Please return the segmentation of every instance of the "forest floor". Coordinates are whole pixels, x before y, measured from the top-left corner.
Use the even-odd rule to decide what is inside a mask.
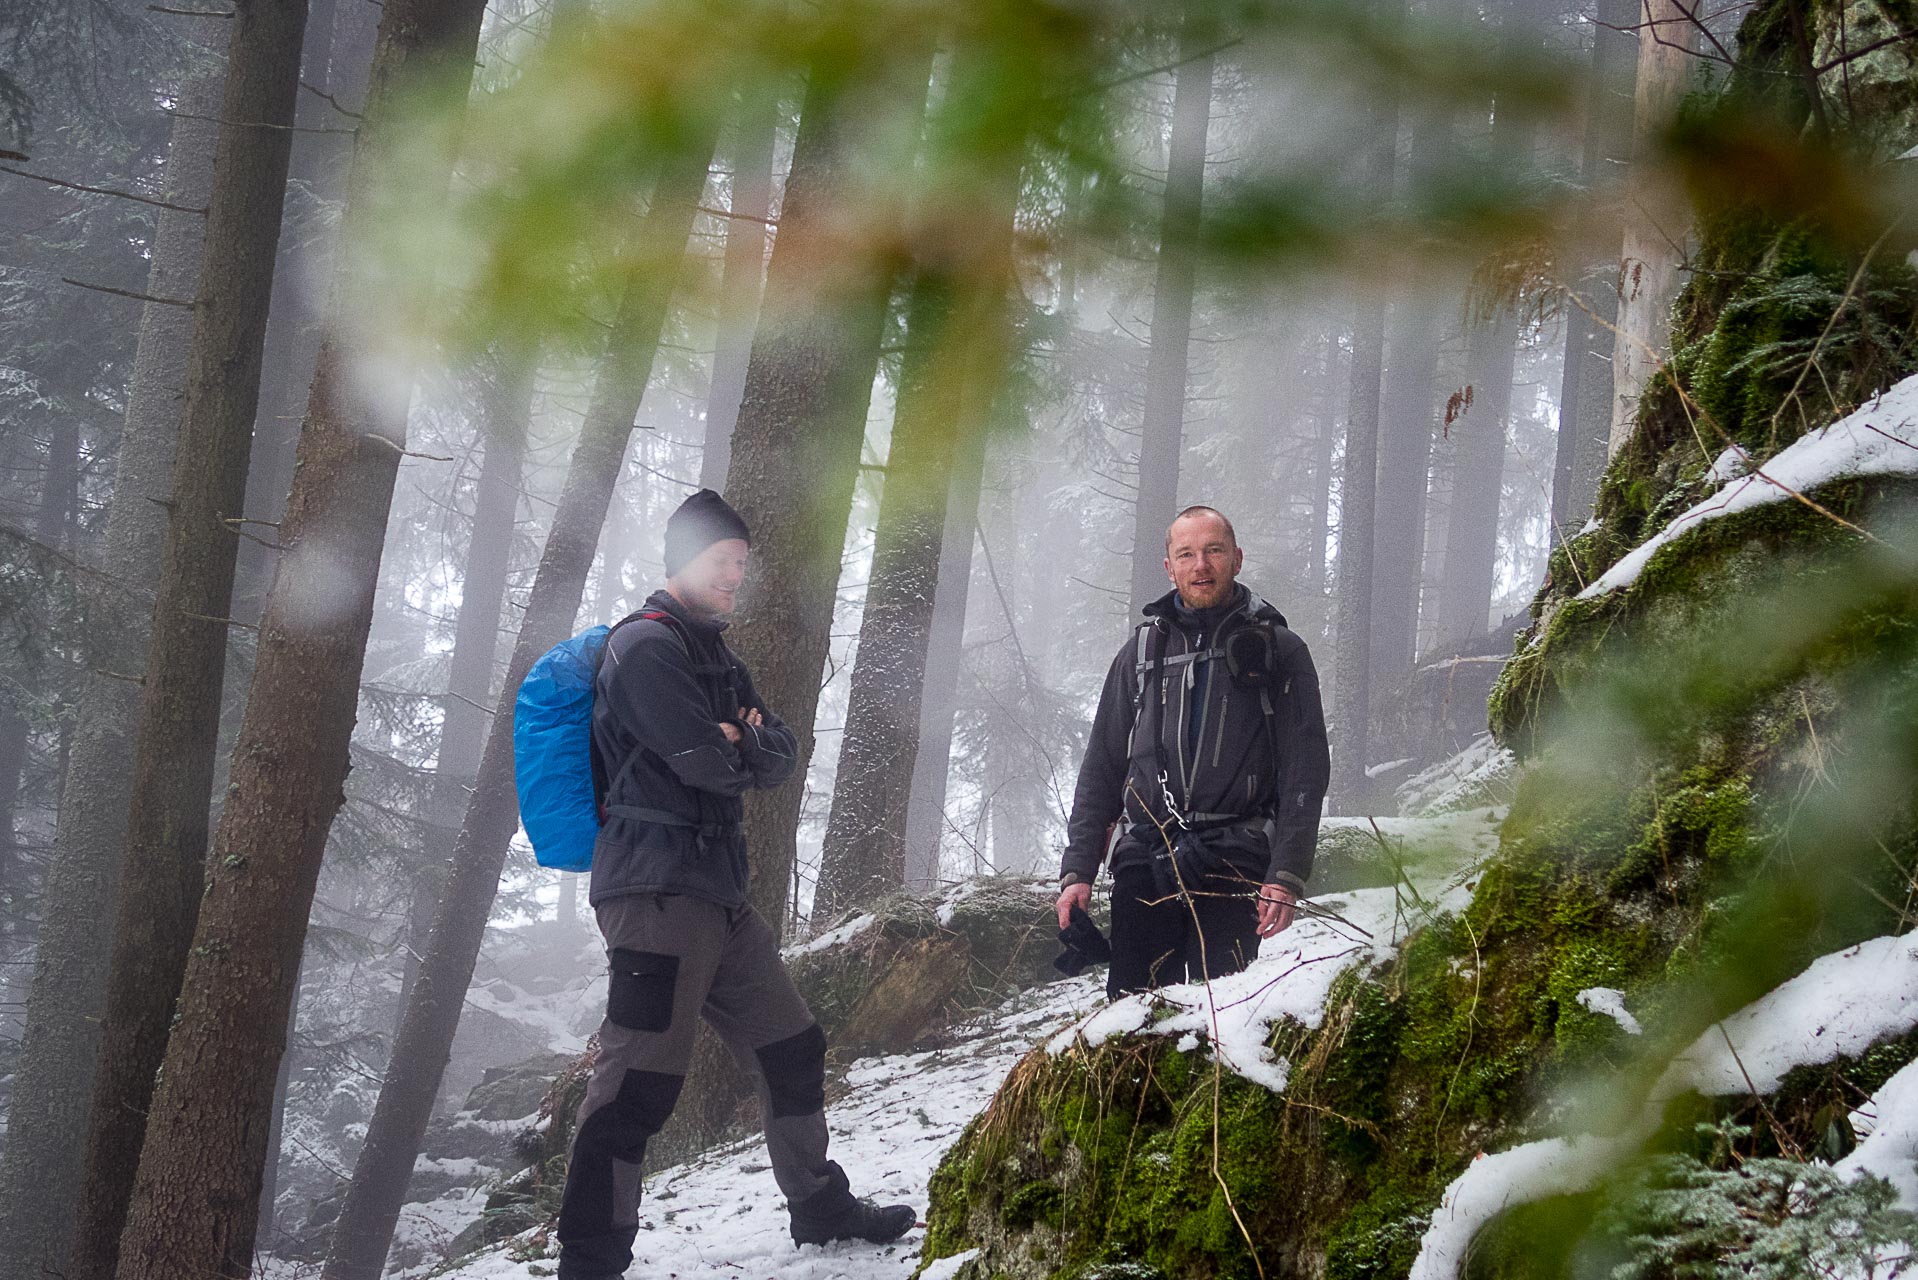
[[[1262,1048],[1271,1020],[1284,1016],[1315,1024],[1329,983],[1349,965],[1387,953],[1434,910],[1457,907],[1471,869],[1496,847],[1501,807],[1381,822],[1392,840],[1444,851],[1404,868],[1416,886],[1370,888],[1326,895],[1243,974],[1205,986],[1182,986],[1106,1004],[1103,969],[1024,992],[951,1032],[949,1044],[927,1052],[858,1059],[827,1105],[833,1156],[849,1171],[856,1194],[915,1205],[923,1223],[931,1174],[966,1124],[984,1110],[1018,1060],[1043,1043],[1058,1052],[1079,1036],[1094,1040],[1144,1027],[1224,1044],[1227,1068],[1279,1089],[1287,1066]],[[680,1280],[715,1276],[762,1280],[903,1280],[919,1266],[923,1224],[886,1248],[860,1244],[794,1247],[784,1206],[757,1138],[732,1144],[647,1178],[632,1276],[637,1280]],[[554,1275],[556,1246],[545,1231],[534,1231],[455,1262],[440,1261],[393,1273],[394,1280],[518,1280]],[[398,1233],[443,1260],[450,1241],[482,1214],[490,1179],[477,1174],[472,1183],[429,1201],[406,1205]],[[319,1265],[270,1262],[255,1272],[265,1280],[311,1280]]]
[[[931,1172],[965,1125],[984,1108],[1015,1063],[1046,1035],[1103,1003],[1102,972],[1024,992],[976,1024],[970,1037],[931,1052],[861,1059],[848,1068],[845,1092],[827,1107],[833,1156],[848,1170],[856,1193],[887,1203],[910,1202],[924,1215]],[[923,1225],[889,1247],[854,1244],[796,1247],[790,1239],[785,1208],[757,1138],[714,1150],[695,1162],[666,1170],[646,1180],[636,1261],[627,1274],[644,1280],[724,1276],[753,1280],[902,1280],[918,1266]],[[554,1274],[554,1259],[526,1236],[439,1274],[459,1280],[510,1280]]]

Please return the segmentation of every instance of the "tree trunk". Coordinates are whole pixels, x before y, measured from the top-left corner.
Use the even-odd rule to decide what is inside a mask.
[[[763,285],[773,178],[774,147],[778,120],[777,95],[749,88],[741,90],[741,114],[735,125],[731,158],[732,184],[714,359],[699,480],[701,487],[724,492],[731,458],[731,442],[744,389]]]
[[[1342,355],[1336,334],[1325,339],[1319,366],[1317,403],[1314,418],[1316,430],[1313,440],[1311,502],[1309,516],[1307,557],[1311,585],[1319,598],[1315,603],[1320,629],[1324,630],[1325,597],[1327,593],[1327,547],[1330,530],[1330,502],[1333,447],[1337,438],[1338,398],[1334,382],[1341,370]]]
[[[163,567],[160,574],[132,768],[125,864],[86,1147],[86,1160],[69,1277],[103,1280],[112,1276],[151,1099],[202,895],[237,543],[237,531],[224,522],[241,510],[259,387],[260,363],[285,193],[290,137],[293,119],[305,19],[305,0],[271,0],[236,10],[220,114],[225,122],[266,122],[267,128],[221,125],[205,229],[206,265],[200,279]]]
[[[947,824],[945,808],[959,679],[963,664],[963,644],[987,439],[984,429],[962,431],[950,481],[921,698],[921,712],[906,823],[907,887],[917,892],[931,891],[939,881],[941,843]]]
[[[1678,0],[1641,0],[1641,20],[1653,24],[1639,32],[1633,130],[1633,163],[1617,286],[1617,334],[1613,349],[1613,403],[1607,457],[1617,456],[1635,427],[1639,396],[1664,353],[1669,337],[1670,306],[1678,288],[1677,274],[1687,233],[1688,214],[1682,194],[1657,173],[1656,152],[1662,132],[1668,127],[1687,88],[1697,31]]]
[[[254,680],[233,756],[230,779],[187,969],[120,1244],[119,1277],[249,1275],[273,1093],[315,885],[329,830],[341,802],[384,533],[405,438],[405,396],[364,392],[353,369],[344,317],[366,302],[370,286],[363,264],[343,257],[280,535],[281,560],[262,623]],[[356,245],[402,201],[434,201],[448,175],[414,172],[408,184],[381,184],[374,174],[397,98],[414,78],[460,92],[473,61],[483,7],[479,0],[386,0],[340,242]]]
[[[1367,779],[1371,714],[1371,654],[1380,423],[1386,316],[1382,298],[1363,298],[1355,310],[1340,504],[1336,617],[1336,710],[1339,750],[1334,753],[1333,791],[1341,813],[1371,813]],[[1382,202],[1390,199],[1396,162],[1399,110],[1396,95],[1388,95],[1368,108],[1360,179],[1365,198]],[[1404,0],[1383,0],[1376,9],[1387,22],[1404,19]]]
[[[35,522],[35,535],[44,547],[58,551],[70,549],[71,531],[78,501],[79,461],[79,423],[73,415],[59,415],[53,422],[48,449],[40,503]]]
[[[536,574],[497,708],[485,733],[476,786],[464,812],[446,884],[394,1044],[388,1070],[332,1239],[323,1280],[378,1280],[454,1038],[510,842],[519,825],[513,782],[512,704],[520,682],[536,660],[570,633],[580,607],[600,533],[652,367],[673,289],[712,156],[711,136],[673,159],[658,180],[642,232],[645,266],[630,279]]]
[[[275,1080],[265,1161],[263,1165],[255,1241],[263,1242],[269,1252],[275,1245],[280,1160],[284,1138],[284,1120],[294,1058],[292,1052],[284,1052],[281,1057]],[[297,1030],[301,993],[300,981],[296,974],[293,998],[290,1004],[285,1027],[286,1040],[291,1043]]]
[[[594,593],[592,615],[596,621],[610,625],[624,615],[625,572],[633,522],[616,486],[610,498],[608,512],[599,540],[599,557],[600,569]]]
[[[1189,30],[1180,47],[1181,64],[1176,72],[1173,108],[1141,432],[1130,599],[1132,617],[1169,588],[1163,565],[1166,530],[1177,511],[1191,320],[1195,282],[1214,59],[1195,50],[1196,36]]]
[[[425,863],[416,868],[397,1009],[406,1008],[440,894],[446,880],[459,824],[473,786],[489,717],[510,555],[522,475],[523,456],[537,382],[536,351],[516,344],[496,353],[482,377],[480,429],[482,456],[464,565],[437,750]]]
[[[1041,853],[1046,822],[1044,759],[1034,759],[1031,733],[1020,717],[1036,679],[1019,634],[1020,520],[1031,460],[1008,449],[1000,451],[998,483],[978,537],[1004,637],[991,648],[987,678],[982,684],[986,707],[985,778],[991,869],[995,874],[1047,873]]]
[[[1373,298],[1355,308],[1347,422],[1341,482],[1336,613],[1336,715],[1339,749],[1334,755],[1335,812],[1369,813],[1366,790],[1371,699],[1370,651],[1380,402],[1385,322],[1384,303]]]
[[[1428,486],[1433,453],[1436,379],[1444,309],[1427,300],[1411,299],[1393,308],[1388,347],[1390,363],[1382,392],[1377,507],[1375,522],[1372,631],[1372,669],[1375,682],[1394,682],[1411,668],[1416,646]]]
[[[300,420],[320,344],[323,298],[316,295],[317,266],[324,253],[320,213],[325,201],[339,198],[341,138],[317,133],[295,133],[289,160],[289,196],[282,222],[262,356],[259,405],[244,503],[246,517],[276,523],[283,511]],[[344,102],[352,101],[347,82],[357,75],[341,74],[350,59],[356,74],[363,74],[370,49],[334,49],[338,0],[310,0],[301,66],[301,82]],[[270,548],[251,540],[240,542],[234,592],[234,616],[246,622],[257,622],[271,580],[275,558]],[[313,91],[299,94],[294,116],[301,129],[336,127],[351,123]]]
[[[998,191],[972,193],[992,204],[998,240],[972,249],[978,257],[960,268],[964,276],[992,284],[967,288],[943,272],[922,271],[910,299],[904,360],[846,721],[813,913],[822,922],[905,884],[907,821],[952,470],[962,430],[983,430],[999,388],[1005,353],[1006,292],[1012,287],[1010,254],[1017,165]]]
[[[802,770],[812,756],[815,717],[890,282],[884,269],[872,264],[864,247],[837,244],[832,204],[849,196],[854,162],[844,138],[857,135],[850,116],[917,119],[924,109],[930,54],[909,59],[889,94],[842,103],[826,69],[815,69],[801,121],[733,444],[727,497],[761,538],[749,565],[734,647],[752,670],[757,691],[796,733]],[[747,793],[744,816],[753,856],[751,901],[775,931],[784,931],[803,787],[798,780],[782,788]],[[848,265],[830,280],[822,280],[817,263],[841,260]]]
[[[16,828],[16,811],[30,747],[30,724],[19,704],[17,691],[9,689],[0,693],[0,897],[4,896],[19,878],[19,846]]]
[[[63,1271],[71,1248],[73,1218],[82,1183],[83,1147],[73,1139],[87,1128],[109,956],[100,925],[113,918],[126,838],[127,792],[152,606],[150,585],[159,575],[175,449],[179,433],[193,312],[185,308],[149,302],[142,315],[98,577],[82,576],[86,674],[76,703],[70,762],[61,793],[60,818],[42,894],[42,918],[0,1172],[0,1278],[25,1280]],[[205,207],[211,189],[216,125],[220,91],[217,79],[185,85],[170,133],[164,199],[183,208]],[[204,221],[199,215],[167,210],[158,213],[146,290],[153,297],[192,297],[198,289]]]
[[[1571,284],[1577,299],[1565,308],[1565,350],[1552,493],[1552,533],[1554,544],[1573,538],[1591,511],[1610,433],[1612,325],[1617,319],[1618,292],[1601,280],[1598,287],[1585,287],[1607,273],[1602,266]],[[1611,174],[1630,151],[1632,89],[1635,67],[1631,38],[1626,31],[1638,7],[1633,0],[1598,0],[1580,175],[1589,200],[1603,200],[1615,184]]]
[[[1452,488],[1447,522],[1438,636],[1441,646],[1457,645],[1488,630],[1495,578],[1499,513],[1518,330],[1517,320],[1508,312],[1502,312],[1473,327],[1468,360],[1474,402],[1450,427],[1456,443]]]

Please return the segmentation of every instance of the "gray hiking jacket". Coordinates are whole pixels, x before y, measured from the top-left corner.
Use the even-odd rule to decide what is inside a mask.
[[[1304,641],[1288,629],[1279,611],[1240,585],[1234,604],[1222,608],[1207,635],[1203,619],[1180,609],[1173,591],[1144,608],[1146,619],[1116,656],[1107,675],[1078,778],[1062,862],[1063,883],[1091,882],[1104,861],[1109,831],[1120,824],[1111,852],[1114,868],[1150,861],[1164,825],[1175,837],[1183,831],[1170,809],[1185,815],[1210,854],[1252,881],[1286,884],[1301,893],[1310,875],[1322,803],[1330,778],[1329,750],[1316,671]],[[1250,687],[1231,676],[1224,654],[1234,632],[1248,626],[1269,629],[1272,664],[1262,687]]]
[[[593,717],[594,749],[608,778],[602,827],[594,851],[589,898],[592,903],[629,894],[678,892],[734,907],[746,901],[749,878],[746,846],[741,829],[742,793],[750,788],[780,786],[796,772],[796,736],[761,702],[744,665],[721,639],[725,624],[698,619],[664,591],[653,594],[640,612],[671,614],[673,622],[632,616],[616,626],[608,640],[596,684]],[[740,726],[743,741],[733,747],[719,727],[723,720]],[[764,723],[755,727],[735,719],[739,708],[760,711]]]

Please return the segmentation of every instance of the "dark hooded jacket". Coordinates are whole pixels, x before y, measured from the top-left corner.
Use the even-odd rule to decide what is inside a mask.
[[[775,787],[790,778],[796,768],[796,737],[759,699],[744,664],[724,645],[725,623],[697,619],[669,593],[653,593],[640,612],[669,613],[677,622],[631,617],[614,627],[597,678],[593,720],[594,748],[607,779],[604,822],[594,850],[590,894],[593,903],[632,893],[681,893],[736,907],[747,900],[748,868],[740,795],[750,787]],[[740,708],[760,711],[764,723],[754,727],[736,719]],[[737,724],[743,736],[737,748],[727,741],[720,722]]]
[[[1207,611],[1188,611],[1173,591],[1144,608],[1146,619],[1116,656],[1108,672],[1077,783],[1061,870],[1064,883],[1091,882],[1104,859],[1109,832],[1120,823],[1111,852],[1114,868],[1147,862],[1163,840],[1159,829],[1182,833],[1170,810],[1186,815],[1210,857],[1250,880],[1285,884],[1301,893],[1311,873],[1319,816],[1331,769],[1318,680],[1306,643],[1288,629],[1282,614],[1240,584],[1232,601]],[[1270,668],[1258,688],[1232,676],[1223,653],[1236,630],[1263,627],[1270,633]],[[1145,633],[1148,670],[1145,697],[1139,694],[1140,633]],[[1266,649],[1233,644],[1240,656]]]

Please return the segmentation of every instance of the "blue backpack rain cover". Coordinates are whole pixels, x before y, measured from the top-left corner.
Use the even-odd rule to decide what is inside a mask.
[[[540,866],[569,872],[589,871],[600,826],[592,752],[592,716],[596,671],[610,628],[602,624],[560,643],[540,658],[529,671],[517,693],[514,714],[515,779],[521,818]]]

